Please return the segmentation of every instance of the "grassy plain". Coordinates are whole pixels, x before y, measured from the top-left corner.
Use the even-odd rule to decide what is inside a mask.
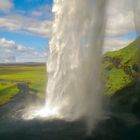
[[[0,105],[7,103],[7,102],[17,94],[19,90],[17,85],[21,82],[24,83],[28,83],[30,89],[36,92],[37,96],[42,97],[43,97],[46,89],[46,82],[47,80],[46,69],[45,65],[24,65],[18,64],[20,65],[5,64],[7,65],[0,65]]]

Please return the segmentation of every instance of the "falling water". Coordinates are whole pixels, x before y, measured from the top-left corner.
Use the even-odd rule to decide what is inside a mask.
[[[101,60],[102,48],[104,31],[105,19],[105,0],[54,0],[54,4],[53,8],[54,16],[53,28],[52,37],[50,43],[49,58],[48,56],[47,62],[48,78],[47,91],[46,110],[46,114],[63,116],[62,117],[66,119],[73,120],[83,117],[86,120],[89,133],[99,120],[102,119],[103,115],[102,92],[103,90],[101,82],[101,70],[100,66]]]

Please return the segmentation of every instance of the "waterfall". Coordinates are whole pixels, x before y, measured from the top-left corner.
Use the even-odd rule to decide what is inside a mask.
[[[54,0],[54,4],[53,8],[54,18],[52,36],[49,46],[49,55],[47,60],[48,80],[47,86],[46,113],[55,114],[60,115],[67,119],[74,120],[82,117],[86,120],[89,132],[103,116],[103,108],[102,93],[103,91],[101,79],[101,60],[104,32],[105,18],[105,0]]]
[[[47,60],[48,80],[47,84],[46,99],[46,103],[44,108],[40,110],[40,108],[34,111],[34,109],[29,109],[29,112],[22,117],[28,119],[32,119],[36,117],[57,118],[61,118],[67,120],[74,120],[81,119],[86,121],[87,127],[87,132],[90,134],[98,122],[104,118],[105,112],[104,110],[103,95],[104,90],[102,82],[102,75],[101,77],[102,69],[101,67],[103,48],[106,19],[108,18],[106,14],[106,5],[110,3],[107,2],[113,2],[110,0],[54,0],[54,4],[53,8],[54,18],[52,28],[52,36],[49,45],[49,54]],[[128,3],[132,2],[133,11],[134,17],[134,23],[137,34],[138,38],[140,35],[140,21],[138,17],[140,13],[139,6],[139,0],[130,1]],[[139,49],[140,38],[137,39],[136,45]],[[125,4],[125,1],[122,2]]]

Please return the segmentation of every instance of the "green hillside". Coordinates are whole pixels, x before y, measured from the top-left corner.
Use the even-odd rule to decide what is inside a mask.
[[[140,69],[139,71],[138,54],[138,49],[136,46],[136,41],[135,41],[131,43],[131,44],[124,48],[117,51],[109,52],[107,52],[104,56],[103,62],[103,66],[105,71],[105,80],[106,94],[111,96],[115,93],[123,88],[128,86],[130,85],[139,79],[139,75]]]

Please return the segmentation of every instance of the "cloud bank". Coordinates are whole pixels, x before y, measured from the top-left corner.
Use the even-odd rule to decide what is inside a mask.
[[[46,53],[44,52],[40,52],[37,50],[33,48],[25,46],[18,44],[14,41],[12,40],[8,40],[4,38],[0,38],[0,63],[9,62],[9,63],[11,62],[15,63],[16,62],[44,62],[46,55]]]
[[[135,32],[134,14],[134,12],[133,1],[131,0],[109,0],[107,7],[107,17],[106,31],[105,36],[106,34],[104,46],[104,51],[108,51],[117,50],[124,47],[134,40],[134,37],[126,38],[124,40],[123,36],[126,35],[130,34],[131,37],[131,33]]]
[[[8,12],[13,8],[14,5],[11,0],[0,0],[0,12],[5,12],[3,13]]]
[[[31,17],[27,17],[19,15],[7,15],[9,16],[0,17],[0,27],[3,28],[4,28],[11,31],[18,31],[22,32],[23,31],[27,33],[33,34],[40,35],[44,37],[50,37],[51,31],[51,21],[45,20],[41,21]]]

